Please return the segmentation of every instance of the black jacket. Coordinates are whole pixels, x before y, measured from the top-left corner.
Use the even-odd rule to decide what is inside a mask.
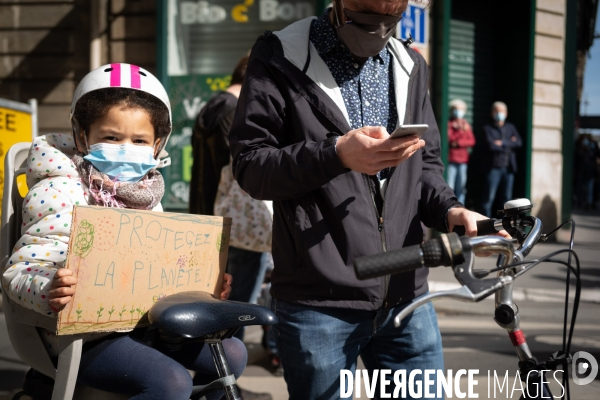
[[[192,140],[194,162],[192,168],[192,175],[190,187],[189,212],[195,214],[214,215],[214,204],[220,179],[222,168],[230,162],[230,154],[227,136],[229,132],[235,111],[237,100],[235,96],[227,92],[220,92],[210,99],[202,109],[196,119]]]
[[[254,198],[274,200],[273,253],[275,268],[272,275],[272,296],[279,300],[311,305],[371,310],[406,302],[428,290],[426,279],[428,272],[425,268],[413,272],[362,281],[356,279],[352,265],[354,258],[421,243],[423,239],[421,220],[428,226],[445,231],[444,215],[449,207],[460,204],[443,179],[443,165],[440,159],[440,136],[428,97],[428,75],[426,63],[416,51],[408,50],[415,63],[408,88],[409,99],[404,124],[427,124],[431,127],[423,136],[426,146],[394,170],[391,176],[381,217],[377,213],[369,178],[365,175],[347,170],[340,163],[329,133],[342,135],[351,130],[341,111],[332,99],[298,68],[285,58],[280,40],[276,35],[268,32],[259,38],[252,51],[230,134],[234,174],[241,187]]]
[[[488,164],[486,169],[509,167],[513,172],[517,172],[517,165],[516,156],[514,149],[522,147],[522,140],[515,126],[512,123],[507,122],[501,127],[494,125],[488,124],[483,127],[488,155],[485,159]],[[503,145],[499,146],[494,143],[497,140],[501,140]],[[515,140],[511,140],[514,136]]]

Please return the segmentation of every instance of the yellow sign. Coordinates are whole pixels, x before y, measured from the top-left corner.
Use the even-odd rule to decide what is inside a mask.
[[[21,142],[32,142],[32,116],[30,113],[14,109],[5,106],[0,98],[0,203],[2,198],[4,186],[4,162],[5,156],[12,145]],[[22,195],[26,194],[27,190],[24,176],[17,180],[19,190]],[[26,104],[23,104],[24,107],[30,107]]]

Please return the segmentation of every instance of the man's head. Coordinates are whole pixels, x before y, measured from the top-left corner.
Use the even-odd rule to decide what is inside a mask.
[[[368,14],[375,14],[401,17],[402,14],[406,11],[408,4],[408,0],[380,0],[376,1],[370,0],[333,0],[334,11],[343,19],[341,16],[344,15],[344,8],[350,11]],[[334,19],[334,24],[337,23]]]
[[[504,123],[505,120],[508,114],[507,111],[507,105],[503,102],[499,101],[492,103],[491,111],[491,115],[495,122]]]
[[[355,57],[363,59],[376,55],[384,48],[396,31],[396,27],[408,5],[408,0],[383,0],[379,1],[367,0],[333,0],[333,10],[330,14],[330,19],[337,32],[338,37],[348,48]]]

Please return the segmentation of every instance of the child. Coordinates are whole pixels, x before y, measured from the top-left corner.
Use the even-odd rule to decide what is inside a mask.
[[[76,89],[71,108],[73,135],[51,134],[35,139],[29,154],[27,169],[27,182],[30,189],[23,202],[22,237],[16,245],[2,278],[2,285],[12,300],[27,308],[52,316],[72,300],[78,282],[70,270],[64,269],[69,238],[73,205],[92,205],[162,211],[160,201],[164,193],[164,180],[156,168],[159,164],[158,156],[165,145],[171,131],[170,105],[166,91],[155,77],[147,71],[130,64],[109,64],[87,74]],[[130,395],[137,399],[189,399],[193,384],[204,384],[218,378],[209,348],[201,343],[189,343],[176,353],[160,346],[154,348],[141,340],[148,333],[143,328],[128,332],[85,334],[78,383],[103,390]],[[243,342],[233,338],[223,341],[230,367],[237,379],[246,365],[247,355]],[[42,336],[52,355],[58,356],[56,336],[48,331],[43,331]],[[231,276],[225,274],[221,298],[226,300],[231,290]],[[207,398],[216,399],[222,397],[223,392],[214,392]],[[193,382],[187,369],[197,371]]]

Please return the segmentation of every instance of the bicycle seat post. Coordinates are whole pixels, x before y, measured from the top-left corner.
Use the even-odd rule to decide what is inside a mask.
[[[229,367],[222,344],[221,339],[209,339],[205,341],[209,346],[220,378],[224,378],[230,376],[231,374]],[[225,393],[225,398],[228,400],[242,400],[234,383],[233,384],[224,385],[223,389]]]

